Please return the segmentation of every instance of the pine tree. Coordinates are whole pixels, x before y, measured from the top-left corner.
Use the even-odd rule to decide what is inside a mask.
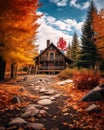
[[[87,16],[87,17],[82,29],[82,39],[81,37],[82,44],[80,53],[79,58],[77,65],[81,67],[88,68],[92,67],[93,69],[95,65],[97,60],[97,52],[96,45],[94,43],[94,31],[92,27],[93,19],[93,15],[94,11],[96,14],[97,10],[95,6],[93,1],[92,0],[88,9]]]
[[[73,36],[71,48],[71,58],[73,61],[73,66],[76,66],[78,58],[79,48],[79,44],[78,37],[76,33],[76,31]]]
[[[74,33],[71,45],[69,43],[67,54],[67,56],[73,60],[72,67],[75,67],[78,59],[79,48],[79,44],[78,37],[75,31]]]
[[[70,55],[71,46],[69,41],[68,45],[66,55],[68,58],[71,58],[71,53]]]

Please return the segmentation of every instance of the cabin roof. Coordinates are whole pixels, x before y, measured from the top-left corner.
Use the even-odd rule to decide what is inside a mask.
[[[52,46],[62,55],[63,55],[66,60],[66,61],[71,63],[72,61],[72,60],[65,56],[52,42],[48,47],[45,47],[47,48],[43,50],[38,56],[34,58],[34,60],[38,59],[42,54]]]

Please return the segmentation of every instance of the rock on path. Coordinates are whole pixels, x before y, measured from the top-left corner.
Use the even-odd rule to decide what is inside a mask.
[[[104,101],[104,84],[100,84],[102,85],[97,86],[89,91],[81,100],[82,101],[88,102],[92,101],[96,101],[100,100]]]
[[[36,108],[32,106],[30,108],[29,106],[21,116],[21,117],[25,117],[23,118],[28,117],[29,117],[37,115],[39,113],[39,109]]]
[[[15,118],[8,123],[8,125],[9,125],[12,126],[10,125],[20,126],[24,124],[27,124],[27,122],[23,119],[19,117],[17,117]]]
[[[49,99],[41,99],[43,100],[39,100],[37,103],[41,105],[48,105],[52,104],[52,101]]]
[[[27,128],[34,130],[42,130],[44,127],[44,125],[40,123],[29,123],[27,126]]]
[[[52,88],[52,84],[55,83],[55,82],[52,77],[47,78],[43,77],[39,78],[41,77],[36,78],[38,77],[34,78],[32,75],[32,77],[28,78],[30,77],[26,78],[29,80],[24,81],[23,79],[23,83],[21,82],[19,82],[20,85],[24,85],[25,87],[25,89],[27,89],[33,94],[37,94],[41,97],[36,101],[32,101],[32,104],[30,101],[30,104],[26,106],[26,107],[22,109],[20,113],[18,113],[18,117],[13,118],[12,120],[8,122],[9,127],[10,126],[14,126],[15,125],[16,127],[20,126],[25,125],[25,128],[30,129],[40,130],[46,128],[51,127],[48,129],[54,130],[58,130],[60,129],[52,124],[56,122],[53,122],[51,118],[55,119],[53,118],[56,116],[56,108],[57,110],[58,114],[60,110],[59,102],[57,102],[57,99],[61,97],[62,95],[60,91]],[[52,123],[48,126],[46,125],[48,125],[47,122]],[[55,107],[54,105],[55,103]],[[54,108],[55,110],[53,110]],[[4,125],[3,127],[5,127]],[[62,106],[62,103],[61,104]]]
[[[61,86],[66,84],[69,83],[73,83],[73,80],[69,79],[62,81],[56,83],[56,84],[61,85]]]

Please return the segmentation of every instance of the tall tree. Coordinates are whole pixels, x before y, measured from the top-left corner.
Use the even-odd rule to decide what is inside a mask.
[[[68,45],[66,55],[68,58],[71,58],[71,52],[70,54],[71,46],[69,41]]]
[[[4,66],[1,68],[0,66],[0,80],[4,79],[5,67],[5,63],[7,62],[11,64],[12,65],[11,67],[13,68],[13,64],[15,64],[21,62],[31,62],[32,60],[32,56],[35,46],[33,43],[33,40],[34,42],[37,31],[37,29],[39,26],[36,22],[39,17],[36,12],[38,7],[39,7],[38,2],[38,0],[16,0],[17,1],[12,0],[6,1],[8,0],[0,0],[0,49],[0,65]],[[2,69],[3,67],[3,71]]]
[[[95,43],[99,54],[104,60],[104,9],[101,9],[98,14],[94,13],[93,24],[93,28],[95,33],[94,37],[95,39]]]
[[[88,68],[92,67],[93,69],[95,65],[97,60],[97,52],[96,45],[94,43],[94,31],[92,27],[93,19],[93,13],[96,13],[97,11],[96,7],[95,6],[93,1],[92,0],[88,9],[87,16],[87,17],[82,29],[82,39],[81,37],[82,44],[81,48],[80,55],[77,65],[81,67]]]
[[[71,46],[70,50],[71,58],[73,61],[73,66],[76,66],[78,58],[79,48],[79,44],[78,37],[75,31],[74,33]]]
[[[96,14],[95,12],[93,16],[94,16],[93,23],[94,34],[95,44],[96,45],[99,56],[99,59],[97,63],[97,68],[101,70],[104,70],[104,9],[102,9]]]

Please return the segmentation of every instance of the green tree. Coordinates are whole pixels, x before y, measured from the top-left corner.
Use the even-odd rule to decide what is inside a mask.
[[[77,32],[74,32],[73,39],[72,39],[71,52],[71,58],[73,61],[73,66],[75,67],[77,63],[79,50],[79,44],[78,37],[76,33]]]
[[[79,44],[78,37],[75,31],[74,33],[71,45],[70,44],[68,45],[67,56],[73,60],[72,67],[75,67],[77,63],[79,50]]]
[[[71,58],[70,50],[71,48],[70,41],[68,44],[66,55],[68,58]]]
[[[85,68],[94,68],[95,65],[97,60],[97,52],[96,45],[94,43],[94,31],[92,26],[93,20],[93,13],[96,13],[97,11],[96,7],[95,6],[93,1],[92,0],[88,9],[86,21],[85,21],[82,29],[82,33],[81,42],[82,40],[81,50],[79,54],[79,59],[77,63],[78,66]]]

